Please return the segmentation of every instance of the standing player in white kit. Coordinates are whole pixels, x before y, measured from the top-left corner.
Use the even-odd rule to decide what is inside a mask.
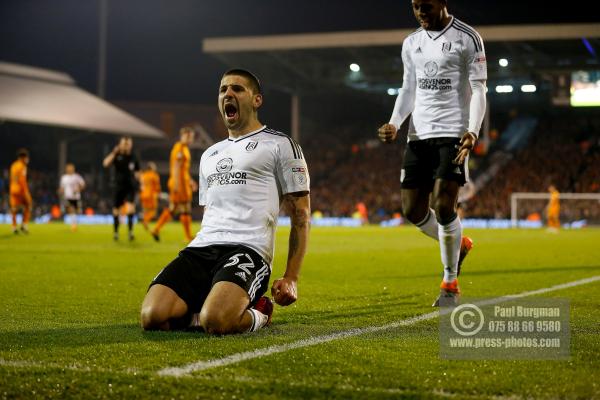
[[[82,208],[81,205],[81,193],[85,187],[85,180],[77,173],[76,173],[74,164],[68,163],[65,168],[65,174],[61,177],[59,189],[59,194],[63,196],[65,209],[71,220],[71,231],[77,231],[77,213],[81,213]]]
[[[462,261],[472,246],[471,238],[462,236],[462,226],[456,210],[459,189],[468,179],[468,155],[476,142],[486,109],[485,86],[487,76],[486,59],[482,39],[474,29],[447,13],[447,0],[412,0],[413,13],[422,27],[403,40],[402,55],[404,70],[403,85],[399,92],[390,121],[378,129],[379,138],[386,143],[393,141],[401,124],[412,113],[407,146],[401,173],[401,194],[403,215],[424,233],[439,242],[444,273],[438,298],[433,306],[456,305],[460,293],[457,279]]]
[[[143,302],[141,312],[141,324],[144,329],[172,330],[199,327],[209,334],[224,334],[256,331],[270,323],[273,307],[269,298],[263,296],[269,282],[279,210],[282,205],[291,220],[287,264],[284,276],[273,283],[271,292],[278,305],[286,306],[297,300],[297,281],[307,246],[310,224],[309,174],[300,146],[288,136],[268,128],[259,121],[257,113],[263,100],[260,82],[250,71],[235,69],[224,73],[219,87],[218,106],[230,137],[208,148],[201,157],[199,180],[199,204],[205,208],[201,229],[189,245],[154,278]]]

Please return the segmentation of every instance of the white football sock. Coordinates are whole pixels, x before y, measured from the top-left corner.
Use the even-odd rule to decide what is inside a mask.
[[[452,282],[457,276],[457,269],[462,236],[462,227],[460,219],[457,215],[453,221],[446,225],[439,225],[438,229],[440,241],[441,260],[444,266],[444,276],[443,280],[446,282]]]
[[[266,325],[268,321],[268,316],[255,309],[251,308],[247,310],[251,315],[252,317],[252,323],[250,327],[247,332],[254,332],[258,330]]]
[[[438,222],[436,218],[435,212],[431,209],[429,209],[427,216],[420,222],[416,224],[417,228],[426,235],[438,241],[439,241],[438,228]]]

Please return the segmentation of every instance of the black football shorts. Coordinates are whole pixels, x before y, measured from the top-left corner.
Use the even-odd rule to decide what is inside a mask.
[[[415,141],[411,141],[407,143],[401,174],[401,187],[407,189],[414,189],[426,187],[432,188],[435,180],[440,179],[458,182],[462,186],[468,181],[468,167],[466,166],[468,159],[461,165],[454,164],[453,160],[457,157],[460,138],[454,138],[446,137],[442,138],[427,139]]]
[[[270,267],[257,252],[247,246],[239,245],[213,245],[204,247],[187,247],[153,279],[150,285],[161,284],[174,290],[181,299],[185,301],[188,307],[188,313],[199,313],[213,285],[221,281],[225,281],[234,283],[241,287],[247,292],[252,306],[266,291],[268,286],[271,271]]]
[[[113,208],[119,208],[127,202],[132,203],[134,202],[135,194],[135,188],[132,186],[118,186],[115,190],[113,200]]]

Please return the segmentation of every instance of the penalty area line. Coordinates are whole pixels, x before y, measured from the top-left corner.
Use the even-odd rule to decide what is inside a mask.
[[[266,347],[244,352],[237,353],[221,358],[197,361],[180,367],[170,367],[159,370],[157,374],[161,376],[183,377],[192,373],[239,363],[243,361],[260,358],[297,349],[371,333],[385,331],[405,326],[413,325],[419,322],[434,319],[440,315],[440,310],[428,313],[412,317],[384,325],[372,327],[355,328],[335,333],[308,338],[285,344]],[[475,304],[482,305],[495,304],[511,300],[565,289],[600,281],[600,275],[565,283],[545,288],[485,300]],[[441,311],[442,315],[450,311],[448,309]]]

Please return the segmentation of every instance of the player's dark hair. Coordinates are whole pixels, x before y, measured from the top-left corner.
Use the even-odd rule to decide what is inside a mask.
[[[184,133],[185,132],[190,132],[195,133],[195,129],[188,125],[185,126],[183,126],[180,130],[180,134]]]
[[[252,89],[255,94],[262,94],[262,90],[261,86],[260,81],[256,75],[249,71],[241,68],[236,68],[226,71],[223,75],[223,77],[231,75],[235,75],[245,77],[250,83]]]
[[[22,158],[29,157],[29,153],[27,149],[23,148],[19,148],[16,153],[18,158]]]

